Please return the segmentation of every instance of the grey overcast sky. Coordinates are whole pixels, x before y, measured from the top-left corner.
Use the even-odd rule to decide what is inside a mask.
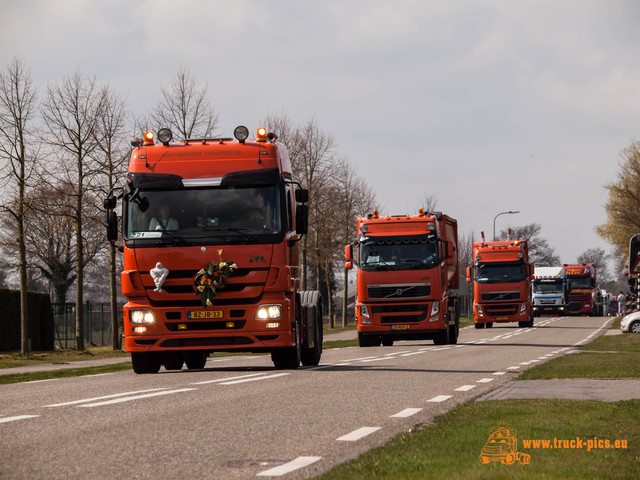
[[[126,97],[131,115],[147,115],[180,67],[188,67],[208,88],[225,137],[240,123],[254,130],[265,115],[286,113],[296,125],[315,118],[321,130],[335,137],[339,155],[348,158],[375,192],[383,214],[416,213],[427,195],[437,195],[439,209],[457,219],[461,233],[492,236],[495,214],[514,209],[522,213],[497,217],[496,230],[535,222],[542,226],[542,235],[566,264],[589,248],[611,249],[593,230],[605,221],[605,184],[614,180],[621,160],[620,152],[638,138],[640,108],[640,2],[632,0],[501,0],[320,0],[182,0],[178,1],[4,0],[0,4],[0,67],[4,69],[13,56],[19,56],[31,69],[32,77],[42,97],[48,84],[59,82],[76,71],[112,86]]]

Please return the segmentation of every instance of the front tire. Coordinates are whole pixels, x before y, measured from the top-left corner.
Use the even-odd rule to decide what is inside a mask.
[[[201,352],[197,351],[195,352],[189,352],[185,354],[185,362],[189,370],[193,370],[204,369],[208,356],[206,352]]]
[[[285,347],[272,351],[271,356],[273,362],[276,369],[295,369],[299,368],[301,360],[301,328],[299,319],[297,319],[295,323],[295,331],[294,333],[295,345],[291,347]]]
[[[358,341],[359,347],[375,347],[380,345],[381,341],[380,336],[372,335],[366,335],[358,332]]]
[[[301,352],[301,362],[303,366],[316,366],[319,364],[322,352],[323,331],[322,316],[322,308],[320,294],[316,291],[306,291],[301,293],[301,305],[304,312],[307,307],[315,311],[312,328],[313,342],[313,347],[307,348],[303,348]],[[304,318],[308,318],[305,311]]]
[[[157,374],[161,365],[161,357],[159,352],[132,352],[131,355],[133,369],[136,374]]]

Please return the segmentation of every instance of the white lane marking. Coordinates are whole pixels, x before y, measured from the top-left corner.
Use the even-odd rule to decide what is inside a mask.
[[[511,366],[506,368],[508,369],[506,370],[516,370],[520,369],[520,366]]]
[[[368,356],[366,357],[362,357],[354,359],[349,359],[348,361],[352,362],[356,361],[367,360],[365,359],[379,358],[376,356]]]
[[[127,397],[114,399],[101,402],[78,405],[78,408],[89,408],[120,403],[142,399],[147,398],[158,396],[174,394],[175,393],[179,393],[196,390],[198,390],[194,388],[182,388],[184,389],[169,390],[165,390],[153,393],[144,394],[131,397]]]
[[[221,385],[231,385],[248,382],[252,381],[256,381],[275,378],[278,377],[290,375],[290,373],[278,373],[280,374],[275,374],[262,376],[258,377],[241,379],[239,380],[230,381],[221,383]]]
[[[482,379],[475,381],[478,383],[488,383],[494,380],[494,378],[482,378]]]
[[[41,415],[19,415],[21,416],[8,417],[4,418],[0,418],[0,423],[6,423],[26,419],[39,417]]]
[[[363,363],[373,362],[383,360],[387,360],[391,358],[389,357],[376,357],[378,358],[373,358],[360,361]]]
[[[452,347],[442,347],[438,348],[434,348],[433,351],[437,351],[450,349]]]
[[[55,381],[61,380],[61,378],[53,378],[51,379],[35,380],[27,382],[24,382],[24,384],[29,384],[46,382]]]
[[[416,351],[414,352],[402,354],[400,356],[404,357],[409,356],[411,356],[419,354],[426,353],[423,351]]]
[[[205,381],[191,383],[190,385],[201,385],[213,383],[218,383],[233,380],[251,377],[259,376],[263,376],[268,374],[268,372],[259,372],[261,373],[256,373],[238,376],[222,378],[222,379],[207,380]]]
[[[292,461],[276,467],[264,471],[257,474],[257,476],[281,476],[299,469],[307,466],[321,459],[323,457],[309,456],[300,456]]]
[[[402,411],[390,416],[390,418],[404,418],[409,417],[417,413],[423,409],[421,408],[407,408]]]
[[[162,390],[166,390],[166,388],[157,388],[153,389],[150,389],[135,391],[120,393],[97,397],[83,399],[55,404],[45,405],[45,407],[58,407],[78,404],[83,403],[87,403],[108,399],[126,396],[131,395],[135,395],[149,392],[153,392]]]
[[[383,427],[362,427],[348,434],[342,436],[336,439],[338,441],[356,441],[377,431]]]
[[[476,385],[463,385],[463,386],[456,388],[455,391],[468,391],[474,388],[476,388]]]
[[[401,352],[396,352],[385,354],[385,356],[389,356],[398,355],[410,352],[411,351],[399,351]]]
[[[450,395],[439,395],[427,401],[436,403],[443,402],[453,397]]]
[[[497,371],[492,373],[494,374],[492,375],[504,375],[508,372],[502,371]]]

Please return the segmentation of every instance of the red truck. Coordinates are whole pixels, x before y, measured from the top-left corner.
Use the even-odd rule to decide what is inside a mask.
[[[601,294],[597,286],[596,264],[592,263],[584,263],[582,264],[563,264],[564,271],[566,275],[569,287],[569,314],[577,315],[596,316],[603,316],[603,302]]]
[[[170,370],[203,368],[210,353],[217,351],[248,352],[269,352],[276,368],[296,368],[300,365],[318,365],[322,351],[322,307],[319,291],[300,291],[298,242],[307,231],[308,193],[294,180],[287,150],[273,135],[260,128],[255,139],[249,139],[249,129],[241,126],[234,130],[234,138],[201,138],[172,143],[172,134],[167,128],[158,131],[156,143],[153,132],[147,132],[143,139],[134,140],[125,187],[110,192],[104,203],[107,211],[107,237],[112,243],[118,239],[117,199],[122,198],[122,245],[124,268],[121,274],[122,293],[129,300],[124,307],[124,344],[132,359],[135,373],[157,373],[161,365]]]
[[[356,315],[359,346],[366,347],[383,345],[391,346],[395,340],[418,339],[432,339],[435,344],[453,344],[457,342],[459,327],[459,312],[457,292],[459,271],[457,245],[457,221],[439,212],[426,213],[421,209],[417,215],[400,215],[381,217],[377,211],[357,220],[358,237],[354,244],[345,246],[346,269],[357,267],[357,284]]]
[[[473,245],[473,267],[467,267],[467,283],[473,282],[474,300],[474,312],[475,328],[490,328],[495,323],[518,322],[520,327],[529,327],[533,326],[532,296],[530,283],[533,276],[534,266],[529,262],[527,241],[509,240],[507,241],[480,242]]]

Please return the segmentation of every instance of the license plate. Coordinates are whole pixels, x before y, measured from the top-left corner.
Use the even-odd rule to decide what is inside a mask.
[[[508,319],[507,315],[502,317],[497,317],[496,320],[499,321],[507,321]]]
[[[391,325],[391,330],[406,330],[410,329],[410,325]]]
[[[543,310],[547,311],[551,311],[553,309],[551,307],[547,307]]]
[[[204,319],[219,318],[223,318],[223,311],[188,311],[187,314],[188,319]]]

